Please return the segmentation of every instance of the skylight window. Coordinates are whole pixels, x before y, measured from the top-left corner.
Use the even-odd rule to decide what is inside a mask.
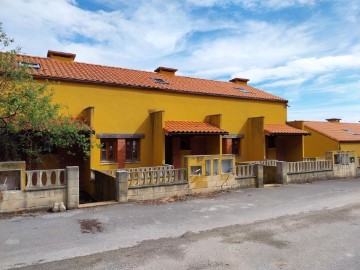
[[[252,92],[248,90],[241,87],[235,87],[235,89],[240,91],[244,93],[250,93]]]
[[[165,80],[160,78],[152,78],[152,79],[155,83],[164,84],[168,84],[170,83]]]
[[[349,134],[354,135],[360,135],[358,134],[352,130],[348,129],[344,129],[342,130]]]
[[[19,66],[23,67],[23,66],[35,69],[40,69],[41,67],[42,66],[38,63],[23,62],[19,62]]]

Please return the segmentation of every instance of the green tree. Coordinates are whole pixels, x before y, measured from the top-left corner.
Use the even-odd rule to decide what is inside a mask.
[[[0,54],[0,161],[13,160],[26,160],[30,167],[32,163],[41,161],[41,156],[46,153],[50,153],[55,149],[69,149],[71,154],[82,154],[84,157],[89,156],[91,146],[90,139],[91,129],[86,125],[68,116],[61,114],[60,111],[63,105],[52,103],[53,91],[49,89],[47,84],[39,83],[33,79],[32,73],[32,67],[28,65],[23,60],[22,64],[18,61],[18,56],[21,51],[19,47],[12,49],[8,49],[15,41],[8,37],[0,22],[0,45],[1,49]]]

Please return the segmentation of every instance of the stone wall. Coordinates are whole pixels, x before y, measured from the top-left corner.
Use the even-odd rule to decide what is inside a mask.
[[[49,170],[29,171],[26,173],[30,176],[25,185],[25,190],[0,190],[0,213],[26,210],[41,209],[48,209],[56,202],[63,202],[69,210],[70,209],[78,208],[79,204],[79,167],[66,167],[65,174],[66,176],[63,183],[59,180],[60,173],[55,174],[54,171],[61,171],[59,170]],[[57,178],[52,182],[52,175],[56,175]]]
[[[175,196],[183,196],[190,193],[189,188],[187,184],[174,184],[170,185],[167,185],[148,187],[133,188],[129,188],[128,193],[128,201],[147,200],[165,198],[167,198]]]
[[[147,180],[149,172],[141,173],[142,177],[138,176],[136,180],[132,179],[132,173],[124,170],[120,170],[116,172],[116,177],[115,181],[116,187],[116,200],[120,202],[166,198],[174,196],[182,196],[187,194],[206,193],[223,190],[241,188],[250,188],[263,186],[262,181],[263,178],[262,165],[250,165],[255,167],[254,171],[249,172],[249,170],[235,173],[231,172],[218,174],[211,169],[211,173],[202,169],[195,175],[188,174],[187,179],[186,180],[179,176],[174,178],[177,174],[169,173],[173,171],[182,170],[184,169],[164,169],[163,172],[157,170],[156,174],[166,176],[173,175],[173,179],[177,179],[181,181],[153,181]],[[132,185],[135,181],[138,185],[134,186]],[[205,161],[200,157],[199,162]],[[196,164],[192,163],[192,166],[197,166]]]
[[[325,169],[314,171],[291,172],[287,172],[287,183],[299,184],[300,183],[307,183],[315,181],[319,181],[335,179],[354,178],[357,176],[357,166],[353,163],[345,165],[339,164],[333,164],[331,169]]]
[[[296,173],[288,174],[287,177],[287,183],[290,184],[300,184],[309,183],[314,181],[318,181],[329,180],[334,179],[334,174],[333,169],[329,171],[307,172]]]
[[[351,164],[344,165],[338,164],[334,164],[333,167],[334,178],[355,178],[357,175],[357,168],[355,163],[351,163]]]
[[[54,189],[33,191],[2,191],[2,201],[0,198],[0,213],[9,212],[19,211],[23,210],[44,209],[48,209],[56,202],[66,202],[67,195],[66,194],[66,187]]]

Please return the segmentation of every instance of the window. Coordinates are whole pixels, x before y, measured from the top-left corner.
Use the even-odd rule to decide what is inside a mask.
[[[232,154],[236,155],[240,155],[240,138],[236,138],[232,139]]]
[[[22,67],[23,66],[30,67],[28,68],[40,69],[41,67],[39,63],[36,63],[22,62],[17,63]]]
[[[241,149],[241,139],[239,138],[223,138],[222,145],[222,153],[225,154],[229,154],[240,155]]]
[[[235,87],[235,89],[240,91],[244,93],[250,93],[252,92],[244,88],[240,87]]]
[[[115,162],[116,160],[116,150],[115,152],[116,146],[116,140],[114,139],[101,139],[101,161],[104,162]]]
[[[129,162],[135,162],[140,160],[140,139],[126,139],[126,161]]]
[[[349,134],[354,135],[360,135],[358,134],[352,130],[348,129],[342,129],[343,131]]]
[[[170,83],[165,80],[160,78],[152,78],[155,83],[164,84],[168,84]]]

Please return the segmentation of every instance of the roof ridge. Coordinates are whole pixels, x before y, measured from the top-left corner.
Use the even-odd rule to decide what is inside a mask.
[[[218,96],[243,99],[287,103],[287,100],[276,95],[255,87],[248,85],[241,85],[230,82],[218,80],[193,77],[180,75],[172,76],[151,71],[134,69],[121,67],[81,62],[73,61],[63,61],[48,57],[35,56],[23,54],[18,54],[18,58],[28,58],[35,62],[38,61],[42,68],[33,72],[33,75],[40,79],[52,79],[72,81],[87,83],[107,84],[115,86],[120,85],[139,88],[156,89],[173,92],[212,96]],[[164,79],[170,83],[162,86],[150,79],[156,79],[156,77]],[[236,91],[236,87],[241,87],[250,91],[250,93],[241,93],[241,91]]]

